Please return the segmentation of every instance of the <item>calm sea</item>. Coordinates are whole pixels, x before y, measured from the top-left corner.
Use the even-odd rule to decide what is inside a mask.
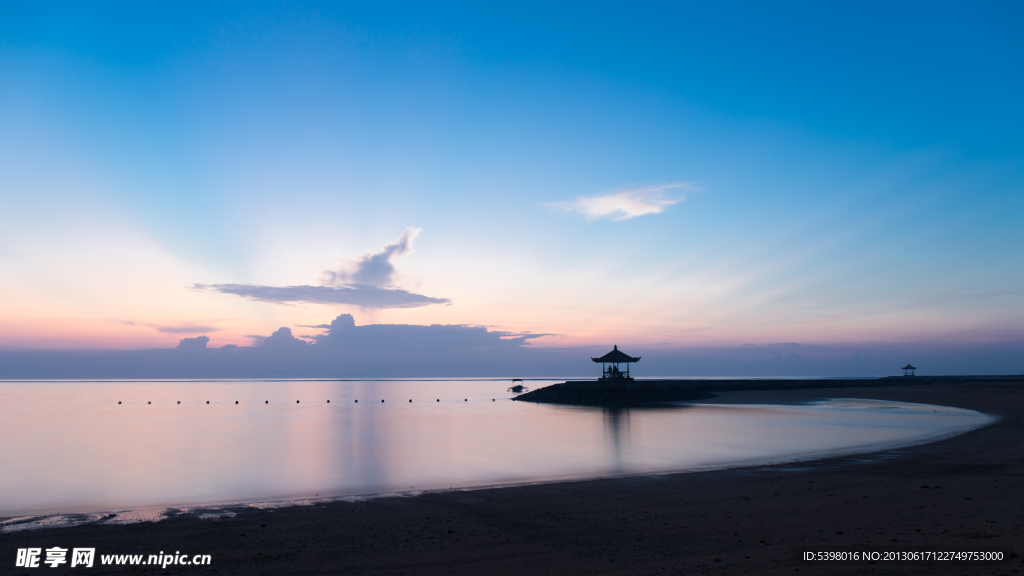
[[[375,381],[0,382],[0,516],[115,510],[151,507],[320,498],[734,466],[867,451],[922,442],[970,430],[992,421],[989,416],[964,409],[878,401],[831,400],[805,405],[695,404],[663,409],[606,410],[511,402],[508,380]],[[551,382],[527,381],[533,389]]]

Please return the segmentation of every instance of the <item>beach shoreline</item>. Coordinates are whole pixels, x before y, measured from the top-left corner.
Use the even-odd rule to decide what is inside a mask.
[[[904,386],[725,392],[701,403],[769,403],[810,401],[823,398],[857,398],[924,403],[971,409],[1001,417],[994,424],[945,440],[879,452],[767,466],[427,493],[416,496],[333,502],[259,510],[240,507],[234,517],[206,520],[185,514],[154,523],[118,525],[91,524],[59,529],[45,528],[0,534],[0,553],[15,573],[33,573],[12,567],[16,548],[95,545],[99,553],[155,553],[170,550],[211,555],[218,574],[309,573],[398,574],[503,573],[648,574],[691,571],[711,573],[785,573],[822,567],[801,564],[792,557],[797,547],[910,547],[1019,546],[1024,503],[1017,493],[1024,469],[1024,388],[1018,380]],[[931,565],[872,566],[871,573],[964,573],[964,565]],[[1020,557],[1006,563],[969,567],[971,573],[1007,573],[1021,568]],[[92,573],[120,573],[128,568],[95,567]],[[832,566],[835,572],[864,570],[864,566]]]

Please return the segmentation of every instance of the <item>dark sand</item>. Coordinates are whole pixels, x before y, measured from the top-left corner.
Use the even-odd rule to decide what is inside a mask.
[[[937,443],[870,454],[795,464],[709,472],[599,480],[443,493],[262,511],[240,510],[237,517],[216,522],[185,516],[154,523],[33,530],[0,535],[0,564],[4,572],[31,574],[85,573],[206,574],[569,574],[846,574],[1020,574],[1021,557],[990,565],[947,562],[924,565],[821,566],[795,562],[794,548],[873,547],[878,550],[917,547],[934,551],[1011,547],[1020,555],[1024,547],[1024,382],[722,393],[716,402],[798,401],[823,397],[873,398],[964,407],[1002,416],[994,425]],[[213,566],[121,569],[14,569],[15,548],[64,546],[96,547],[99,553],[156,553],[163,551],[212,554]]]

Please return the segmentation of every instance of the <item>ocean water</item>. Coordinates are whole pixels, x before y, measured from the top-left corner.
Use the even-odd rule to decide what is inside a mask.
[[[688,404],[669,408],[618,410],[541,405],[511,401],[510,380],[378,381],[0,382],[0,516],[107,511],[158,507],[298,500],[725,467],[870,451],[924,442],[989,424],[991,416],[963,409],[916,404],[859,400],[830,400],[803,405]],[[527,381],[533,389],[551,382]]]

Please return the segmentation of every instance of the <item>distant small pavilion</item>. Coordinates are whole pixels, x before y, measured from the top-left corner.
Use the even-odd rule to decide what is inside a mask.
[[[915,376],[914,371],[917,369],[908,363],[907,365],[902,368],[904,371],[904,376]]]
[[[594,363],[602,363],[602,371],[603,375],[598,381],[614,382],[632,381],[629,372],[629,364],[640,360],[640,357],[632,357],[625,354],[617,349],[617,344],[612,351],[599,358],[591,358]],[[623,373],[618,366],[623,363],[626,365],[626,369]]]

